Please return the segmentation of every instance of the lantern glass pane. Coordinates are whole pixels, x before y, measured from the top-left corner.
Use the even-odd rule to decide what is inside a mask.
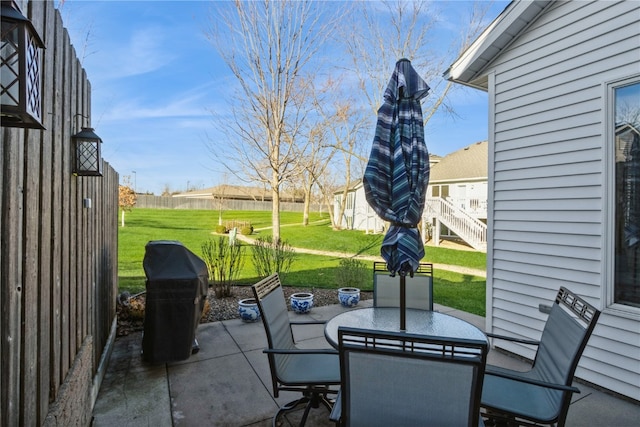
[[[77,141],[77,168],[78,172],[88,171],[91,172],[99,172],[99,162],[100,160],[99,155],[98,142],[90,141]]]
[[[19,71],[19,52],[18,43],[19,37],[18,26],[3,22],[2,25],[2,37],[0,49],[0,77],[1,81],[0,94],[0,103],[5,105],[18,107],[19,103],[20,86]]]
[[[41,121],[41,107],[40,84],[40,63],[39,59],[40,51],[34,37],[29,37],[27,51],[27,59],[26,63],[27,67],[27,77],[26,81],[27,87],[27,112],[39,121]]]

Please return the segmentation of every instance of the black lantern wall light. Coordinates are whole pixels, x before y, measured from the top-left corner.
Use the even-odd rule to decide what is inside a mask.
[[[94,129],[85,127],[78,133],[72,136],[73,145],[75,152],[75,160],[73,174],[81,176],[102,176],[102,168],[101,147],[102,141],[100,137],[94,133]]]
[[[0,73],[1,85],[0,89],[1,121],[2,126],[27,128],[44,129],[42,122],[41,77],[41,57],[44,44],[33,25],[21,12],[15,2],[1,0],[1,16]]]

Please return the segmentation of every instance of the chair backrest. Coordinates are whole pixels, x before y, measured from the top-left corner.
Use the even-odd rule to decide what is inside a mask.
[[[420,263],[419,267],[413,277],[406,276],[406,308],[410,308],[428,310],[433,310],[433,266],[429,263]],[[391,277],[384,262],[374,262],[373,281],[374,279],[374,306],[379,307],[400,307],[400,276],[398,275]]]
[[[558,292],[543,331],[532,369],[532,374],[543,381],[561,384],[570,385],[580,358],[591,334],[597,322],[600,312],[591,305],[562,286]],[[560,394],[557,390],[553,393]]]
[[[487,351],[487,341],[446,339],[399,333],[384,333],[368,330],[340,327],[338,333],[342,381],[341,388],[342,420],[346,426],[382,426],[393,425],[416,426],[478,426],[480,410],[480,401]]]
[[[286,350],[295,348],[295,344],[288,313],[286,301],[278,274],[274,273],[252,286],[253,293],[258,305],[268,341],[268,349],[282,349]],[[272,377],[274,395],[278,398],[278,382],[291,355],[287,354],[268,354],[268,356]]]

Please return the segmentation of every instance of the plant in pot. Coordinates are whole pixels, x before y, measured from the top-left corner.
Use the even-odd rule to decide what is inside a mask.
[[[361,261],[354,258],[344,258],[340,260],[336,273],[336,282],[343,286],[338,289],[338,298],[341,305],[345,307],[354,307],[359,303],[360,297],[360,290],[368,273],[365,264]]]

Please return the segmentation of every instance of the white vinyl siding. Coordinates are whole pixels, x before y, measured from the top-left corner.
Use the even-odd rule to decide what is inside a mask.
[[[547,317],[537,309],[540,302],[550,304],[560,286],[567,286],[604,312],[576,371],[578,377],[640,400],[640,350],[639,311],[626,316],[618,316],[606,307],[604,296],[609,285],[604,274],[604,213],[606,201],[605,152],[607,143],[603,84],[607,81],[638,73],[640,61],[640,2],[593,2],[573,1],[554,3],[499,56],[487,71],[492,77],[492,148],[489,161],[492,166],[493,189],[490,199],[491,225],[488,282],[492,287],[488,322],[493,332],[514,334],[538,339]],[[530,358],[534,351],[526,346],[507,345],[507,349]]]
[[[366,199],[364,188],[361,183],[349,190],[346,202],[345,212],[339,223],[343,228],[356,230],[360,230],[368,232],[382,232],[384,228],[384,222],[369,205]],[[338,216],[339,210],[341,198],[341,193],[334,195],[334,215]]]

